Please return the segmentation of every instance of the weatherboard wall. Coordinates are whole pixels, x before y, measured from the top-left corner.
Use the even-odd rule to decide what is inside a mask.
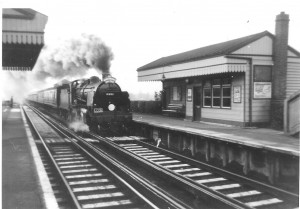
[[[286,98],[287,98],[300,89],[300,58],[293,57],[289,57],[288,60],[287,67],[287,71],[286,94]]]
[[[272,57],[273,51],[273,39],[267,35],[263,37],[232,53],[232,56],[237,56],[242,59],[246,57],[248,63],[248,67],[245,74],[245,92],[244,96],[245,108],[245,123],[265,123],[269,122],[270,118],[270,104],[271,98],[259,99],[254,99],[254,82],[253,80],[254,66],[259,65],[264,65],[273,67],[273,61]]]
[[[233,98],[231,101],[231,107],[229,108],[212,108],[202,107],[201,111],[202,119],[202,120],[207,121],[213,120],[214,121],[230,121],[230,123],[237,124],[242,124],[244,121],[244,91],[244,76],[243,74],[239,75],[234,75],[232,79],[231,99],[233,96],[233,87],[236,86],[240,86],[241,88],[241,101],[239,102],[233,102]]]
[[[253,42],[244,47],[241,48],[232,53],[232,54],[236,54],[253,55],[272,55],[273,51],[273,43],[272,38],[268,36],[265,36]]]
[[[251,95],[252,101],[252,122],[255,123],[268,123],[270,120],[271,102],[271,98],[265,98],[263,99],[259,98],[254,98],[254,83],[252,80],[253,85],[252,86],[252,97]],[[260,56],[257,56],[253,57],[253,69],[252,69],[254,72],[254,66],[258,65],[271,66],[273,71],[273,61],[271,56],[264,56],[258,57]]]

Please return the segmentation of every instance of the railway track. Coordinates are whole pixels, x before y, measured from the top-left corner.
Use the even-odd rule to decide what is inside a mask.
[[[95,152],[99,152],[99,144],[108,146],[116,152],[123,153],[121,156],[134,161],[146,169],[148,169],[171,182],[177,184],[183,189],[201,199],[206,199],[215,203],[212,208],[242,208],[298,208],[298,194],[293,194],[246,178],[223,170],[182,156],[175,153],[152,146],[143,142],[139,141],[139,137],[126,137],[104,138],[93,133],[89,133],[90,138],[97,139],[97,141],[87,142],[83,139],[86,147],[90,147]],[[189,205],[180,205],[186,209]]]
[[[96,149],[96,154],[80,145],[80,141],[64,134],[56,128],[57,124],[50,127],[48,123],[41,119],[42,115],[38,115],[34,112],[26,107],[24,107],[26,115],[40,139],[40,144],[42,144],[44,151],[42,154],[43,158],[47,158],[51,160],[52,167],[48,168],[53,171],[53,166],[61,179],[56,180],[51,177],[53,181],[52,186],[63,185],[71,200],[70,204],[64,204],[63,208],[162,208],[190,208],[185,205],[181,205],[171,198],[157,189],[151,183],[143,181],[136,174],[130,185],[124,178],[130,179],[124,176],[127,170],[119,164],[116,165],[116,162],[110,161],[109,156],[105,156]],[[110,162],[111,167],[113,164],[119,168],[113,170],[124,170],[117,173],[100,161]],[[131,185],[135,186],[142,190],[144,194],[141,193]],[[46,160],[47,167],[50,163]],[[59,198],[58,201],[63,202]]]
[[[48,155],[46,150],[40,140],[36,140],[36,142],[37,148],[46,172],[57,202],[59,208],[67,209],[71,209],[76,208],[74,204],[73,203],[72,198],[69,194],[66,187],[63,186],[63,182],[55,168],[55,166]]]
[[[150,166],[154,169],[161,170],[165,173],[169,174],[175,178],[180,179],[188,184],[190,183],[195,186],[199,186],[204,189],[209,193],[224,198],[226,201],[231,202],[233,207],[249,208],[278,209],[298,208],[299,200],[298,194],[291,193],[244,177],[210,165],[196,161],[175,153],[153,146],[138,140],[131,142],[122,143],[122,138],[128,138],[126,137],[117,137],[102,139],[94,134],[92,134],[94,137],[111,144],[117,149],[117,146],[122,147],[127,156],[131,156],[132,159],[137,159]],[[137,139],[140,137],[133,137],[132,138]],[[168,175],[166,178],[170,178]]]

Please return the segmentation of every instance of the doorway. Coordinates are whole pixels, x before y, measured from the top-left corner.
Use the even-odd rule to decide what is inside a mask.
[[[196,121],[200,121],[201,117],[201,103],[202,99],[201,101],[202,95],[201,90],[202,90],[200,86],[198,87],[194,87],[193,90],[193,99],[194,97],[193,102],[194,100],[193,105],[193,120]]]

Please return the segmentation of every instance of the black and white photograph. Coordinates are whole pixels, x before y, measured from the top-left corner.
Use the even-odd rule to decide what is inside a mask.
[[[1,136],[1,183],[0,208],[7,209],[222,209],[299,209],[300,55],[300,0],[226,0],[203,1],[199,0],[110,0],[51,0],[1,0],[2,22],[2,68],[0,77],[2,105]]]

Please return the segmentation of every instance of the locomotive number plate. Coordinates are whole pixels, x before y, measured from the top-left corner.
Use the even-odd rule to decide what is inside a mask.
[[[103,108],[94,108],[94,113],[99,113],[103,112]]]

